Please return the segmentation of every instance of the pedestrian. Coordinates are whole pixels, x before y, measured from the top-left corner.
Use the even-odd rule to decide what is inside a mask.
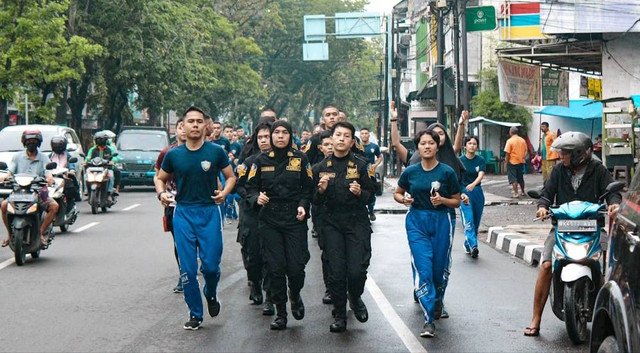
[[[183,293],[183,288],[180,273],[180,264],[175,239],[175,235],[173,227],[173,217],[176,205],[174,201],[164,207],[163,224],[164,231],[171,233],[173,241],[174,254],[178,268],[179,275],[177,284],[173,288],[173,293]],[[155,185],[155,180],[158,176],[165,156],[168,151],[183,144],[186,140],[186,135],[183,126],[183,117],[179,117],[176,123],[176,142],[166,147],[159,153],[155,167],[154,183]],[[167,180],[166,184],[167,188],[167,192],[171,193],[175,197],[177,193],[175,181],[172,174]]]
[[[310,257],[307,242],[307,218],[313,187],[312,169],[305,154],[292,147],[292,127],[287,121],[278,120],[271,126],[271,150],[257,156],[248,173],[246,185],[249,203],[254,207],[262,206],[259,217],[259,227],[262,233],[268,274],[270,278],[270,288],[271,298],[276,307],[276,318],[269,327],[273,330],[285,330],[287,325],[287,282],[288,284],[292,315],[297,320],[304,318],[305,310],[300,292],[304,285],[305,273],[304,269]]]
[[[541,132],[538,152],[537,154],[541,156],[541,167],[543,180],[543,184],[546,182],[551,171],[556,164],[559,158],[558,154],[551,149],[551,145],[556,138],[556,136],[553,132],[549,130],[549,126],[548,122],[541,122],[540,127]]]
[[[576,200],[594,203],[599,203],[598,198],[605,193],[607,186],[614,181],[608,169],[599,161],[592,158],[593,143],[587,135],[579,132],[566,132],[556,139],[551,147],[559,153],[561,163],[555,166],[551,172],[549,178],[542,191],[542,196],[537,203],[536,218],[543,220],[547,217],[549,207],[553,205],[559,205]],[[550,289],[552,278],[552,269],[551,262],[555,241],[554,230],[552,229],[544,243],[544,247],[541,257],[541,264],[534,291],[533,314],[530,324],[524,331],[524,336],[539,336],[542,315]],[[615,216],[622,198],[619,192],[607,194],[606,201],[608,205],[607,210],[610,217]]]
[[[313,135],[307,142],[307,143],[302,150],[306,153],[307,157],[312,165],[316,164],[324,158],[322,154],[319,150],[321,143],[318,132]],[[332,105],[328,105],[323,108],[322,112],[322,116],[323,130],[330,130],[337,121],[338,123],[339,110],[336,106]]]
[[[371,165],[374,171],[381,164],[384,159],[377,144],[370,142],[370,131],[366,128],[362,128],[360,131],[360,137],[364,153],[368,161]],[[373,200],[368,206],[368,215],[371,222],[375,221],[376,217],[374,213],[374,209],[376,200],[376,196],[374,192],[373,196]],[[373,179],[374,185],[377,181],[374,173]]]
[[[314,183],[318,185],[314,195],[314,204],[325,206],[326,215],[323,220],[322,233],[324,240],[325,254],[329,271],[328,284],[334,308],[332,312],[335,320],[330,326],[330,332],[344,332],[347,327],[346,305],[347,298],[357,320],[365,323],[368,319],[368,311],[361,297],[364,289],[371,253],[371,227],[368,215],[367,205],[371,203],[375,191],[371,176],[370,163],[355,156],[351,149],[354,143],[355,129],[351,123],[341,121],[335,124],[331,130],[332,136],[333,153],[314,167]]]
[[[425,323],[420,333],[421,337],[433,337],[435,333],[435,321],[438,311],[442,311],[443,303],[442,298],[449,277],[448,268],[450,263],[451,245],[453,237],[453,220],[449,210],[460,206],[460,187],[457,176],[451,167],[438,161],[437,157],[440,141],[440,135],[432,128],[416,133],[414,142],[422,159],[420,163],[410,166],[402,173],[394,194],[394,201],[410,207],[405,224],[413,265],[416,270],[415,293],[424,312]]]
[[[329,279],[328,281],[329,272],[327,260],[327,254],[325,250],[325,237],[323,232],[323,228],[327,214],[326,205],[322,205],[314,204],[311,209],[313,226],[312,235],[318,239],[318,245],[321,250],[321,257],[323,280],[325,287],[325,292],[321,302],[324,304],[333,304],[332,298],[329,289]],[[322,140],[321,150],[325,158],[312,167],[315,168],[323,163],[327,158],[333,154],[333,143],[331,131],[324,131],[320,133],[321,142]]]
[[[198,267],[198,256],[200,260],[200,269],[205,281],[204,294],[210,316],[215,317],[220,313],[221,305],[217,297],[217,287],[220,277],[220,265],[222,253],[222,214],[220,206],[234,187],[236,179],[224,148],[204,140],[205,114],[201,109],[192,106],[183,114],[184,120],[183,125],[186,135],[186,143],[167,152],[155,182],[158,198],[165,206],[175,201],[176,205],[173,221],[173,225],[181,272],[181,280],[190,317],[183,327],[188,330],[197,330],[203,321],[203,307],[197,275]],[[172,173],[176,183],[177,193],[175,197],[168,192],[166,184]],[[221,171],[227,181],[223,190],[218,190],[218,176]]]
[[[265,271],[263,251],[263,238],[260,233],[258,224],[260,207],[254,208],[249,202],[246,188],[247,172],[259,153],[268,151],[271,147],[270,140],[270,124],[260,124],[256,127],[253,136],[257,137],[253,140],[255,153],[247,157],[243,163],[239,165],[237,169],[238,181],[236,185],[236,190],[242,199],[240,203],[241,215],[238,227],[238,236],[237,240],[241,245],[241,251],[248,279],[250,283],[250,293],[249,298],[255,306],[262,304],[264,297],[262,291],[264,289],[266,293],[266,299],[263,309],[263,315],[271,316],[275,314],[275,310],[271,301],[268,289],[268,281],[264,275]]]
[[[510,127],[510,137],[507,141],[504,150],[505,154],[505,159],[507,162],[507,168],[508,182],[512,185],[514,198],[521,196],[526,197],[525,188],[525,184],[523,174],[523,170],[525,166],[525,158],[527,151],[527,146],[526,142],[522,137],[518,136],[518,127]],[[521,191],[520,195],[518,193],[518,185],[520,185]]]
[[[465,236],[464,246],[465,252],[473,258],[477,258],[479,253],[478,246],[477,237],[484,206],[485,198],[481,184],[486,171],[486,165],[485,161],[481,156],[477,156],[476,152],[479,146],[479,139],[475,136],[467,136],[464,141],[465,153],[460,159],[465,168],[465,172],[462,173],[462,179],[463,193],[467,195],[468,202],[461,203],[460,210]]]
[[[221,122],[217,121],[213,121],[212,126],[212,131],[209,137],[209,141],[222,147],[226,152],[230,152],[230,141],[223,135],[222,131],[223,131]]]

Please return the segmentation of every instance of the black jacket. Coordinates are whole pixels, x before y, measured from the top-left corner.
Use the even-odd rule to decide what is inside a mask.
[[[538,201],[538,207],[543,207],[548,208],[552,205],[560,205],[564,203],[577,200],[595,203],[599,202],[598,198],[605,193],[606,186],[614,181],[608,169],[598,161],[592,160],[587,164],[584,175],[580,184],[578,190],[574,191],[571,181],[572,172],[570,168],[566,167],[561,163],[555,166],[552,171],[544,186],[542,196]],[[622,198],[620,192],[610,194],[606,198],[607,204],[619,204]]]

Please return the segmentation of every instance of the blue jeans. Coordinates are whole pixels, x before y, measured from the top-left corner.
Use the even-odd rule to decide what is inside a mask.
[[[425,321],[430,323],[434,321],[434,313],[435,301],[443,299],[450,272],[451,257],[451,245],[453,237],[454,222],[449,212],[411,209],[407,215],[405,225],[412,258],[412,265],[417,275],[414,279],[414,290],[425,315]]]
[[[460,207],[463,227],[464,225],[465,239],[464,246],[466,251],[469,252],[478,245],[477,238],[478,231],[484,207],[485,197],[482,188],[479,186],[474,188],[471,192],[464,192],[469,198],[469,205],[465,205],[461,202]]]
[[[236,194],[230,194],[226,197],[225,204],[225,218],[233,219],[237,219],[238,215],[237,210],[235,204]]]
[[[200,257],[201,265],[200,269],[205,280],[204,293],[206,298],[216,297],[217,286],[220,278],[220,266],[223,248],[222,231],[222,214],[219,206],[213,204],[209,205],[180,205],[176,207],[173,219],[175,242],[178,254],[185,301],[190,311],[190,316],[199,318],[203,318],[203,304],[197,277],[198,267],[197,257]]]

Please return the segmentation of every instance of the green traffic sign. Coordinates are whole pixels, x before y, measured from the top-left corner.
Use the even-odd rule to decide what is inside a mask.
[[[495,7],[491,6],[483,6],[479,7],[468,7],[465,9],[466,13],[466,26],[468,32],[481,31],[487,31],[496,29],[497,25]]]

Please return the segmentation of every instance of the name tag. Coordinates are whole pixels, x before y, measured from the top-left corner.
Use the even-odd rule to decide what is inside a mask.
[[[320,178],[323,178],[325,176],[329,177],[330,179],[335,178],[335,175],[337,175],[333,172],[320,172],[319,175]]]
[[[261,167],[261,172],[274,172],[275,170],[275,166],[265,166]]]

